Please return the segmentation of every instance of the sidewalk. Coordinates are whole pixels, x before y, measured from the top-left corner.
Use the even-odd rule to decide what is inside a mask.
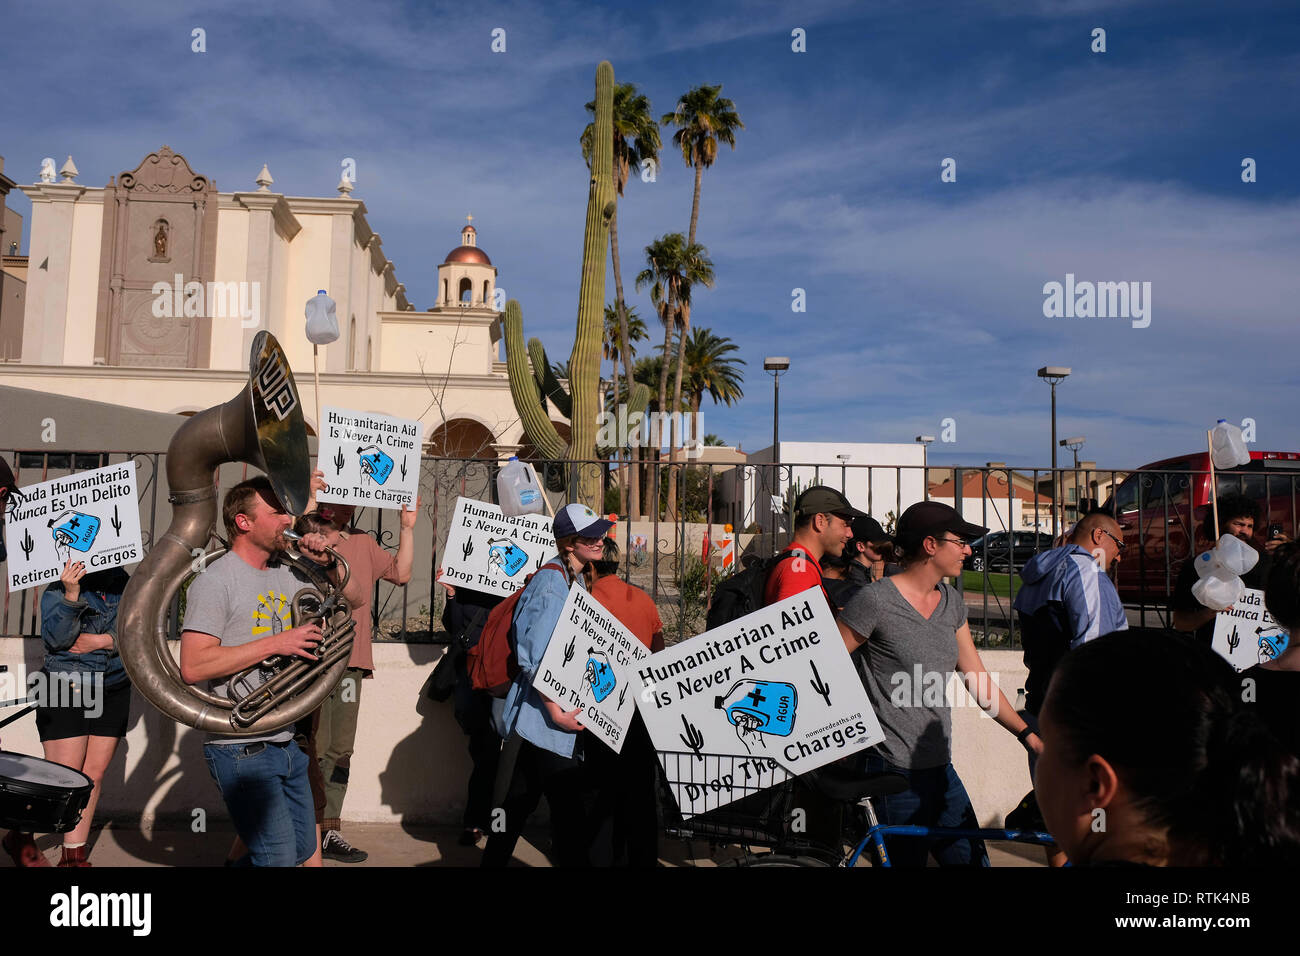
[[[112,824],[92,832],[90,860],[97,867],[221,866],[234,834],[228,825],[216,825],[208,833],[195,833],[188,829],[158,829],[150,832]],[[459,827],[407,827],[397,824],[345,824],[346,840],[369,853],[369,860],[357,865],[326,860],[324,866],[353,868],[427,866],[478,867],[483,840],[478,847],[458,846]],[[712,857],[707,841],[661,840],[661,864],[667,867],[714,867],[732,862],[741,854],[737,847],[720,847]],[[988,848],[993,867],[1044,866],[1043,852],[1036,846],[1005,844]],[[547,844],[545,829],[530,829],[516,847],[514,866],[547,867],[551,865],[538,847]],[[58,862],[59,835],[38,836],[37,843],[52,863]],[[13,867],[8,856],[0,853],[0,869]]]

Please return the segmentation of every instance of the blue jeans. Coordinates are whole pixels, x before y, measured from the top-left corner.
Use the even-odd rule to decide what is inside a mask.
[[[951,762],[943,767],[912,770],[897,767],[876,756],[867,758],[867,772],[894,771],[909,778],[910,790],[873,800],[880,823],[884,824],[977,829],[978,822],[966,791]],[[925,867],[927,853],[933,855],[940,866],[965,866],[988,867],[989,862],[983,841],[963,838],[933,841],[927,838],[885,834],[884,838],[891,865],[897,867]]]
[[[283,744],[260,742],[246,745],[205,744],[204,751],[206,761],[236,828],[249,853],[234,863],[240,866],[289,867],[303,863],[314,854],[316,846],[314,805],[307,777],[308,758],[294,741]]]

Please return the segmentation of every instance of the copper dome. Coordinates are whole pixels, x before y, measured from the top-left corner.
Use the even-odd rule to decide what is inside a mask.
[[[491,262],[488,256],[479,248],[473,246],[461,245],[447,254],[446,263],[457,262],[481,264],[490,266]]]

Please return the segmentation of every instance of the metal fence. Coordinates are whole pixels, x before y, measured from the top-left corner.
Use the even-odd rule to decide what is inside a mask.
[[[1194,469],[1147,471],[925,467],[909,465],[742,464],[646,462],[635,464],[591,461],[537,465],[552,509],[563,504],[584,479],[602,489],[598,511],[618,514],[621,576],[649,592],[659,606],[669,643],[703,631],[706,611],[721,574],[719,541],[736,539],[736,568],[749,557],[771,555],[790,540],[794,498],[809,485],[824,484],[842,491],[854,506],[872,514],[889,530],[899,514],[915,501],[936,497],[956,507],[966,519],[989,529],[958,580],[976,643],[986,647],[1018,647],[1016,620],[1011,607],[1018,570],[1099,498],[1117,509],[1128,547],[1114,576],[1137,626],[1167,627],[1169,599],[1181,564],[1207,542],[1198,531],[1208,507],[1208,474]],[[417,524],[415,572],[407,586],[376,585],[371,607],[377,640],[439,641],[443,590],[434,583],[458,496],[494,502],[498,460],[425,457],[421,461],[421,515]],[[136,462],[142,536],[146,551],[170,523],[165,454],[99,451],[53,452],[4,451],[21,486],[129,460]],[[1259,530],[1274,522],[1295,537],[1300,461],[1259,462],[1218,476],[1219,492],[1239,491],[1259,501],[1264,513]],[[39,588],[9,593],[6,580],[3,620],[5,634],[39,634]],[[388,548],[396,547],[398,515],[390,510],[366,509],[358,512],[357,526]],[[222,490],[257,470],[231,463],[219,470]],[[627,490],[635,479],[645,517],[626,514]],[[665,513],[670,481],[678,488],[675,514]]]

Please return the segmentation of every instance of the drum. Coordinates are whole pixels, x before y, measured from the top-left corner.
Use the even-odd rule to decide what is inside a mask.
[[[22,754],[0,751],[0,828],[42,833],[67,832],[75,828],[91,796],[94,783],[83,773],[60,764]]]

